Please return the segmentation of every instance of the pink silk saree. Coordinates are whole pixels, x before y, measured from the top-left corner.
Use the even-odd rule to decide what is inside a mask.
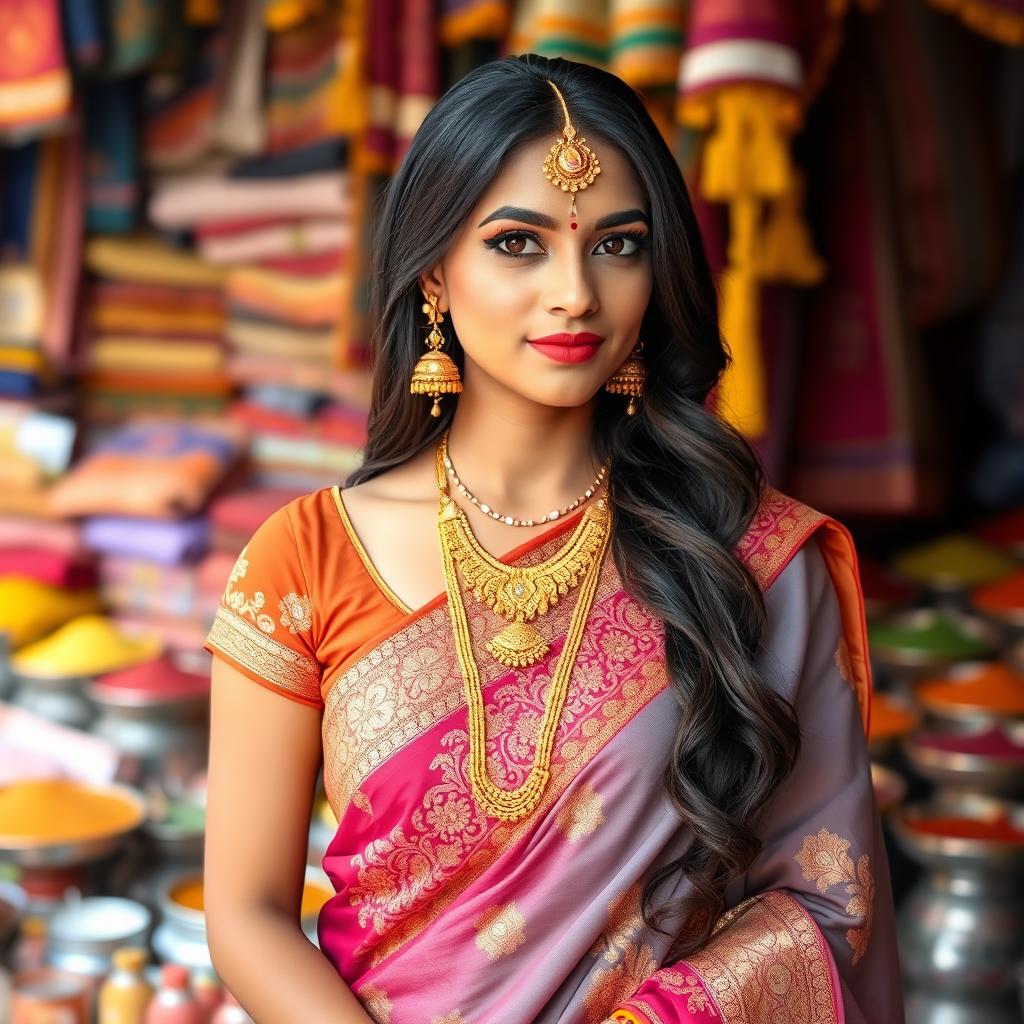
[[[726,912],[705,948],[680,963],[663,963],[669,940],[644,926],[638,910],[643,881],[659,865],[683,852],[692,838],[662,792],[661,772],[681,713],[666,679],[662,624],[624,591],[610,555],[606,557],[557,736],[550,783],[537,810],[518,823],[502,823],[477,811],[467,775],[467,713],[445,595],[409,613],[354,653],[333,679],[324,678],[323,744],[325,789],[341,824],[322,861],[337,891],[319,915],[319,946],[379,1024],[597,1024],[611,1020],[657,1024],[669,1022],[898,1024],[903,1020],[887,865],[864,739],[870,689],[863,607],[852,540],[841,524],[769,489],[739,552],[765,591],[769,620],[759,660],[765,678],[797,711],[803,738],[799,763],[758,819],[763,849],[745,876],[729,885]],[[512,671],[477,653],[485,696],[490,772],[505,788],[520,784],[529,768],[546,688],[576,599],[570,595],[540,622],[552,648],[543,663]],[[541,561],[557,549],[575,516],[513,553],[523,565]],[[467,604],[476,652],[501,621],[471,598]],[[659,899],[685,891],[679,881]]]

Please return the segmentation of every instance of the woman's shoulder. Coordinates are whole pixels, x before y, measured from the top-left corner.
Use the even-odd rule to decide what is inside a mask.
[[[768,590],[810,538],[822,527],[835,521],[828,516],[769,485],[764,485],[760,502],[743,536],[736,547],[736,553],[751,571],[763,591]]]

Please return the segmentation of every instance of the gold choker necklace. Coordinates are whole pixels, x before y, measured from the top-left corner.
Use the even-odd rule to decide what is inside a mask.
[[[569,683],[597,586],[601,567],[611,534],[611,514],[604,498],[587,508],[567,544],[551,558],[532,566],[510,566],[495,559],[478,544],[462,511],[448,492],[441,444],[437,446],[436,469],[439,492],[439,531],[449,608],[458,658],[466,689],[470,743],[469,773],[477,805],[489,815],[510,822],[528,815],[537,805],[550,778],[550,758],[569,687]],[[502,664],[519,667],[534,663],[546,654],[551,646],[526,620],[543,614],[577,584],[580,591],[569,625],[568,634],[552,676],[537,740],[534,761],[525,782],[514,790],[503,790],[489,778],[486,760],[486,721],[482,684],[472,649],[471,635],[456,568],[457,563],[475,596],[512,623],[486,644],[488,651]]]
[[[444,464],[457,490],[484,513],[494,519],[513,526],[531,527],[549,521],[554,521],[570,513],[595,494],[603,482],[607,472],[607,464],[602,465],[596,478],[585,492],[564,508],[552,510],[536,519],[522,520],[499,513],[487,504],[479,501],[460,480],[451,460],[447,445],[447,431],[441,441]]]

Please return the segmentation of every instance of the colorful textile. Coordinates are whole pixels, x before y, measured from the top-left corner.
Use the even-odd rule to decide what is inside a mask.
[[[432,3],[427,0],[383,0],[370,5],[367,80],[370,93],[370,119],[365,140],[367,170],[390,174],[401,161],[415,132],[435,101],[439,92],[437,26]]]
[[[819,198],[820,237],[831,269],[827,278],[810,296],[797,390],[792,487],[806,500],[839,513],[926,515],[934,511],[938,491],[933,473],[941,460],[924,457],[932,431],[924,386],[925,375],[920,348],[909,319],[906,298],[910,291],[900,256],[899,199],[893,178],[891,156],[878,111],[887,102],[876,89],[885,72],[876,66],[867,77],[864,72],[876,43],[874,36],[853,28],[837,62],[820,123],[825,133],[816,147],[823,161],[815,174],[831,185]]]
[[[325,253],[339,253],[350,248],[352,244],[352,227],[346,218],[338,216],[327,218],[303,218],[231,232],[209,232],[200,227],[196,233],[199,250],[203,258],[213,264],[234,264],[257,263],[267,259]]]
[[[612,558],[605,558],[556,740],[551,781],[536,812],[516,824],[490,819],[476,808],[467,779],[467,713],[445,594],[411,609],[378,573],[347,516],[342,492],[332,487],[300,498],[271,515],[246,544],[231,572],[206,647],[255,682],[322,714],[325,791],[340,825],[323,863],[338,893],[321,911],[318,930],[321,949],[375,1019],[460,1019],[548,1024],[563,1020],[602,1020],[662,968],[671,939],[645,928],[639,916],[639,893],[649,873],[680,855],[692,839],[663,792],[662,772],[681,714],[666,677],[662,623],[624,592]],[[737,551],[764,591],[769,618],[757,667],[771,687],[794,706],[804,739],[799,761],[758,820],[763,852],[725,894],[730,908],[755,895],[805,939],[798,951],[762,943],[752,992],[740,985],[753,951],[745,942],[689,958],[716,999],[752,999],[764,980],[795,970],[792,1010],[829,957],[835,964],[832,1011],[839,999],[849,1024],[898,1024],[902,1018],[892,907],[881,828],[874,803],[865,740],[870,683],[863,609],[852,542],[842,526],[770,489]],[[572,599],[554,607],[539,625],[553,647],[543,663],[511,672],[480,655],[492,767],[506,788],[521,783],[530,766],[543,697],[573,609]],[[579,512],[502,556],[506,564],[534,564],[552,555],[581,516]],[[475,648],[504,621],[475,603],[470,628]],[[826,1022],[844,1017],[808,1011],[802,1019]],[[444,973],[435,970],[441,945],[448,951]],[[678,1013],[663,1020],[688,1020],[685,998]],[[687,891],[679,880],[663,899]]]
[[[1020,0],[930,0],[936,8],[958,15],[965,25],[1001,43],[1016,46],[1024,45],[1024,2]]]
[[[131,231],[135,226],[139,203],[141,199],[137,150],[136,119],[133,98],[135,83],[90,81],[83,91],[83,99],[86,147],[86,225],[89,230],[106,233],[121,233]]]
[[[0,190],[0,251],[11,264],[4,268],[0,283],[5,311],[9,308],[12,322],[5,329],[21,336],[13,338],[17,343],[40,347],[58,367],[67,361],[71,341],[73,313],[77,295],[82,239],[82,155],[80,131],[73,124],[66,134],[0,151],[0,172],[5,186]]]
[[[209,546],[209,523],[205,517],[176,520],[143,519],[114,516],[92,518],[85,521],[82,532],[84,541],[90,549],[101,553],[144,558],[163,565],[176,565],[188,561],[193,561],[205,553]]]
[[[277,217],[341,217],[349,211],[348,178],[344,172],[323,172],[280,180],[258,179],[233,179],[222,176],[198,173],[179,176],[158,187],[149,204],[149,215],[155,225],[166,229],[190,228],[207,220],[265,217],[270,210]]]
[[[242,307],[249,312],[279,319],[300,326],[325,326],[335,322],[346,307],[346,279],[338,272],[311,277],[287,274],[256,267],[241,266],[230,271],[225,283],[225,296],[230,309]]]
[[[71,80],[65,63],[58,0],[0,0],[0,133],[11,139],[24,139],[48,130],[69,114],[71,105]]]
[[[781,281],[806,286],[820,280],[824,271],[801,215],[803,183],[789,153],[790,139],[802,122],[804,106],[817,89],[838,41],[839,22],[848,4],[747,0],[723,6],[710,0],[698,0],[693,6],[684,59],[679,70],[679,116],[684,125],[707,134],[700,153],[699,188],[706,200],[727,204],[730,219],[727,263],[721,280],[722,332],[735,358],[718,391],[718,412],[753,439],[762,436],[768,428],[767,396],[760,328],[759,294],[762,281]]]
[[[106,15],[105,20],[108,36],[108,49],[105,70],[112,76],[128,75],[141,71],[151,64],[159,52],[170,18],[174,16],[174,5],[168,5],[158,0],[103,0]]]
[[[168,245],[154,238],[141,237],[123,238],[95,237],[86,245],[85,258],[87,268],[101,275],[125,281],[173,286],[218,287],[223,279],[223,270],[206,264],[191,253]]]
[[[169,518],[197,512],[239,457],[242,439],[239,432],[228,423],[189,423],[158,420],[129,424],[108,439],[100,449],[88,455],[50,490],[49,502],[54,514],[63,516],[122,515]]]
[[[70,60],[77,69],[88,70],[96,68],[104,57],[103,29],[99,6],[101,0],[61,0],[61,21],[68,47]]]
[[[42,583],[76,589],[91,587],[96,581],[95,565],[91,557],[78,553],[66,553],[43,547],[28,545],[15,547],[0,547],[0,576],[18,576],[32,579]]]
[[[456,47],[476,39],[502,39],[510,24],[510,0],[441,0],[439,33],[442,44],[447,47]]]
[[[537,0],[518,5],[512,43],[513,52],[537,52],[547,56],[559,56],[606,68],[637,88],[656,92],[673,87],[678,73],[688,5],[681,0]]]

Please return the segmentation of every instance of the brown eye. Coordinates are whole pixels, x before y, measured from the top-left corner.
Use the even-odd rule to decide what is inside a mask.
[[[504,240],[507,251],[514,254],[521,254],[525,250],[527,238],[522,235],[510,235]]]
[[[606,247],[607,254],[616,255],[621,255],[625,241],[623,237],[619,236],[608,239],[603,243]]]

